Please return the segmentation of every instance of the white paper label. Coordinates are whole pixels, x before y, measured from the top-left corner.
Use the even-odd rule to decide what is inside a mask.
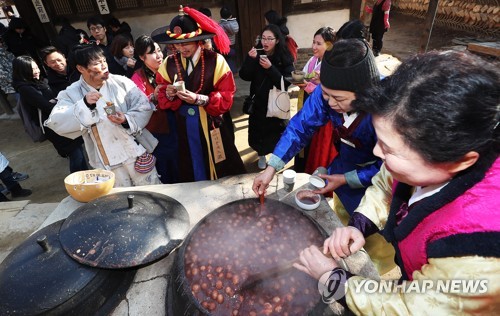
[[[108,14],[110,13],[107,2],[106,0],[97,0],[97,4],[100,12],[100,14]]]
[[[41,22],[42,23],[46,23],[50,22],[49,18],[47,14],[43,4],[41,0],[32,0],[32,2]]]

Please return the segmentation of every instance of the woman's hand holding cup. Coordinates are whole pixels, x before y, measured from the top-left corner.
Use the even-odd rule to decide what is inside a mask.
[[[319,70],[315,70],[314,72],[313,70],[313,74],[314,74],[312,78],[311,77],[311,82],[313,82],[315,84],[319,84],[320,82],[320,72]]]
[[[136,63],[136,60],[133,58],[128,58],[127,62],[127,66],[130,68],[134,68]]]
[[[265,69],[269,69],[272,65],[272,64],[267,56],[268,55],[260,55],[259,58],[259,64]]]
[[[166,88],[166,96],[170,98],[172,98],[176,96],[177,91],[174,85],[167,85]]]

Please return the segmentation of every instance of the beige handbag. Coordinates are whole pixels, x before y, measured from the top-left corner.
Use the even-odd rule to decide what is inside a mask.
[[[282,119],[290,119],[290,98],[287,91],[285,88],[283,75],[281,78],[281,89],[277,89],[274,85],[273,87],[269,92],[267,111],[266,117],[274,117]]]

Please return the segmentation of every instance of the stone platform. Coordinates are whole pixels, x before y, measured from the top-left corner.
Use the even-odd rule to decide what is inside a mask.
[[[238,176],[228,177],[214,181],[207,181],[168,185],[158,185],[127,188],[114,188],[111,193],[130,191],[151,191],[169,196],[177,200],[184,205],[190,216],[190,228],[194,227],[201,219],[214,210],[223,205],[236,200],[256,197],[251,189],[252,183],[256,173]],[[116,316],[129,315],[166,315],[166,295],[170,278],[170,273],[175,253],[171,253],[170,255],[155,263],[139,269],[131,286],[128,290],[126,297],[110,315]],[[289,193],[283,189],[282,174],[277,174],[269,186],[267,199],[275,199],[296,207],[294,200],[294,193],[298,190],[309,186],[308,182],[309,174],[299,173],[296,178],[295,191]],[[363,252],[359,252],[345,260],[352,273],[376,279],[380,278],[368,255]],[[320,206],[315,211],[305,211],[314,219],[328,232],[342,225],[323,197]],[[40,228],[65,218],[83,204],[67,196],[57,207],[42,224]]]

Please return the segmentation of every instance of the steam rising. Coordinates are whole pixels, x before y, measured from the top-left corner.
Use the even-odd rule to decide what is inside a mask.
[[[202,306],[214,315],[264,315],[281,314],[287,311],[289,315],[303,315],[319,301],[320,297],[317,291],[317,281],[299,271],[294,269],[278,276],[264,281],[253,288],[240,293],[235,292],[250,275],[255,274],[297,258],[301,250],[312,244],[321,245],[324,238],[311,220],[292,207],[277,201],[269,200],[262,207],[255,198],[234,202],[223,206],[206,217],[193,233],[186,249],[185,258],[185,273],[194,296]]]

